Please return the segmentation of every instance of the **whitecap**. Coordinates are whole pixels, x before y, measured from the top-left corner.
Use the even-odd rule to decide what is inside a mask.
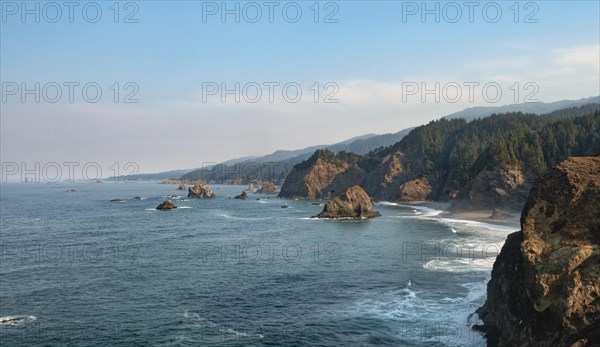
[[[27,316],[16,315],[12,316],[8,316],[0,317],[0,324],[3,325],[17,325],[37,320],[37,317],[33,316]]]

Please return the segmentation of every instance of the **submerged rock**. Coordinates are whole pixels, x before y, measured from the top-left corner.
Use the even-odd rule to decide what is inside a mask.
[[[487,288],[487,301],[477,312],[485,325],[476,327],[485,332],[490,346],[596,346],[600,339],[600,157],[579,157],[566,160],[536,180],[521,215],[521,230],[509,235],[493,266],[492,275]]]
[[[123,202],[127,201],[125,199],[115,198],[113,199],[111,199],[110,202]]]
[[[142,197],[138,196],[136,196],[135,195],[134,200],[142,200]]]
[[[69,190],[65,191],[69,193],[76,192],[78,191],[75,189],[67,189]]]
[[[178,208],[170,201],[170,200],[166,200],[155,208],[158,210],[170,210]]]
[[[215,196],[211,189],[206,185],[202,184],[198,184],[188,188],[188,197],[199,198],[203,199],[206,198],[214,198]]]
[[[371,218],[381,216],[379,212],[372,210],[373,206],[371,199],[367,193],[359,186],[355,185],[347,189],[346,191],[336,198],[327,202],[322,212],[312,218]]]
[[[235,196],[234,199],[240,199],[244,200],[248,199],[248,196],[246,192],[244,191],[239,195]]]

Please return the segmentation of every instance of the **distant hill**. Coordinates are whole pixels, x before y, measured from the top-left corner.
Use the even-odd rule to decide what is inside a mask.
[[[317,151],[305,161],[294,166],[281,188],[279,196],[284,198],[303,199],[328,199],[336,196],[351,186],[359,184],[372,198],[381,201],[408,202],[429,200],[451,202],[453,210],[491,210],[497,207],[520,211],[535,179],[549,168],[571,156],[600,156],[600,104],[589,104],[554,111],[544,115],[528,114],[513,112],[492,115],[468,122],[464,119],[440,119],[414,129],[397,144],[363,155],[344,152],[336,153],[325,150]]]
[[[174,170],[163,172],[155,173],[151,173],[137,174],[130,176],[126,176],[120,175],[122,176],[116,177],[112,176],[106,179],[106,181],[130,181],[134,180],[145,181],[157,181],[169,179],[177,179],[183,175],[195,169],[183,169],[181,170]]]
[[[467,108],[467,109],[448,115],[442,118],[451,119],[462,118],[469,121],[479,118],[487,117],[493,114],[516,112],[542,115],[540,114],[547,114],[557,110],[581,106],[587,104],[595,103],[596,104],[600,103],[600,96],[596,96],[594,97],[584,98],[577,100],[564,100],[548,103],[541,102],[529,103],[513,104],[500,106],[478,107]]]
[[[357,137],[331,145],[319,145],[297,150],[280,150],[265,156],[242,160],[231,160],[210,168],[200,169],[189,172],[181,176],[181,180],[204,180],[208,182],[223,183],[243,183],[253,180],[267,180],[282,181],[287,175],[293,166],[307,159],[317,150],[327,149],[335,153],[344,152],[350,152],[358,154],[366,154],[377,149],[389,146],[398,142],[413,129],[409,128],[392,134],[384,134],[380,135],[370,134]]]

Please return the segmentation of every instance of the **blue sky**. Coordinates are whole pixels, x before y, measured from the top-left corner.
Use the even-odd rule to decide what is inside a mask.
[[[319,24],[314,22],[313,1],[297,1],[303,13],[297,23],[288,23],[279,10],[290,2],[277,2],[273,24],[268,21],[266,2],[255,2],[264,12],[258,23],[248,23],[242,15],[238,24],[230,14],[223,23],[218,15],[208,16],[204,24],[202,11],[223,2],[179,1],[144,1],[120,3],[119,23],[114,23],[113,1],[98,1],[103,14],[96,23],[87,23],[79,10],[89,2],[79,2],[70,24],[65,7],[58,23],[48,23],[42,13],[38,24],[30,14],[23,23],[9,1],[2,1],[1,44],[1,82],[33,83],[98,82],[104,95],[99,103],[88,103],[80,97],[70,104],[64,95],[58,103],[20,101],[20,94],[8,95],[2,105],[1,153],[3,161],[95,161],[101,163],[136,161],[144,172],[196,167],[202,163],[338,141],[361,134],[393,132],[472,106],[491,105],[476,92],[473,102],[463,97],[457,102],[421,102],[419,93],[402,101],[403,83],[423,85],[472,82],[500,84],[503,95],[496,105],[515,103],[510,85],[536,83],[535,98],[541,101],[580,98],[600,94],[600,10],[598,1],[557,1],[519,2],[518,24],[514,22],[515,2],[477,2],[471,24],[464,2],[456,2],[463,12],[456,24],[447,21],[442,12],[449,2],[427,2],[426,6],[441,8],[440,24],[429,14],[423,23],[419,14],[402,16],[423,2],[361,1],[320,2]],[[275,102],[248,103],[220,102],[219,95],[209,97],[207,102],[202,101],[203,82],[235,84],[276,82],[282,85],[293,81],[302,87],[302,102],[290,103],[277,96]],[[337,104],[312,103],[311,84],[331,82],[338,86]],[[136,104],[113,103],[111,84],[133,82],[139,87]],[[324,15],[337,7],[336,23],[323,23]],[[136,23],[122,23],[125,15],[137,7]],[[488,22],[497,6],[503,11],[497,23]],[[526,16],[534,10],[537,23],[524,23]],[[521,90],[517,101],[522,102],[527,91]],[[480,10],[485,6],[490,9],[486,18]],[[39,2],[41,11],[48,2]],[[242,10],[247,2],[237,2]],[[27,2],[32,9],[36,2]]]

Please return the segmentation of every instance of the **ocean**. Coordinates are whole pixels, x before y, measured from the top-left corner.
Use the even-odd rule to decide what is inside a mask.
[[[493,262],[508,234],[519,228],[445,218],[442,212],[427,207],[382,203],[374,207],[384,216],[369,220],[317,220],[309,218],[323,210],[322,202],[281,200],[272,195],[249,194],[249,200],[231,199],[247,186],[213,185],[216,198],[204,200],[186,199],[187,192],[175,191],[176,186],[151,183],[8,184],[0,185],[0,318],[0,343],[4,346],[62,345],[79,346],[484,346],[482,336],[469,328],[478,319],[469,315],[483,304]],[[159,211],[154,208],[172,194],[177,210]],[[126,202],[109,202],[114,198],[123,198]]]

